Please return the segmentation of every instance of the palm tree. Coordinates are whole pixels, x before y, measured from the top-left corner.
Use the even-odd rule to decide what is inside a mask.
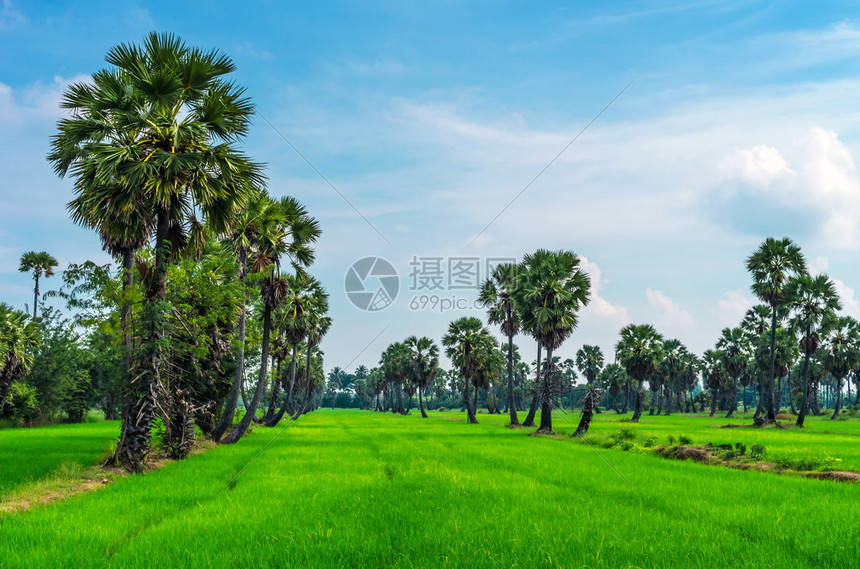
[[[625,369],[628,376],[637,382],[637,391],[632,422],[638,422],[641,415],[644,383],[657,369],[664,356],[663,349],[663,337],[657,333],[653,326],[646,324],[637,325],[629,324],[620,331],[620,338],[615,347],[616,359]]]
[[[148,335],[144,370],[130,386],[121,437],[112,461],[123,463],[133,470],[140,470],[149,450],[151,424],[163,389],[161,382],[167,264],[186,245],[198,251],[208,224],[216,234],[225,234],[251,191],[263,183],[262,169],[234,147],[247,132],[254,107],[241,88],[223,77],[236,69],[231,60],[216,50],[206,52],[187,46],[175,35],[151,33],[140,47],[123,43],[110,49],[105,60],[114,68],[93,74],[92,82],[71,84],[60,103],[72,116],[59,122],[49,158],[60,176],[70,173],[75,177],[75,191],[82,203],[112,187],[121,194],[120,203],[135,204],[135,210],[154,222],[155,265],[145,269],[147,293],[143,311]],[[86,219],[113,236],[117,224],[104,219]]]
[[[667,416],[671,414],[672,398],[672,392],[679,389],[679,378],[681,378],[686,368],[687,362],[686,357],[688,352],[685,346],[678,339],[673,339],[664,341],[664,357],[659,366],[657,373],[662,379],[662,383]],[[660,407],[658,404],[658,415],[660,412]]]
[[[776,419],[774,405],[775,371],[775,353],[776,333],[780,308],[784,305],[786,297],[786,286],[791,278],[806,273],[806,267],[804,258],[799,247],[786,237],[780,240],[768,237],[747,260],[746,265],[753,278],[752,291],[761,301],[770,305],[772,313],[771,330],[770,367],[767,385],[767,420],[773,423]]]
[[[520,426],[514,396],[513,363],[513,336],[518,333],[520,324],[519,317],[514,304],[513,295],[514,289],[517,285],[517,264],[501,264],[494,269],[492,275],[485,281],[480,290],[478,300],[482,305],[488,309],[488,323],[500,325],[502,331],[508,339],[507,355],[508,403],[511,426]]]
[[[598,346],[588,345],[584,345],[576,352],[576,365],[579,371],[586,377],[587,383],[590,387],[593,384],[602,370],[604,362],[604,357],[602,351]]]
[[[748,346],[748,339],[745,331],[739,327],[734,328],[724,328],[717,342],[716,347],[723,358],[723,367],[731,379],[731,383],[726,392],[726,401],[728,408],[727,419],[732,416],[737,407],[737,382],[746,371],[749,363]]]
[[[306,366],[312,362],[312,344],[317,345],[329,327],[330,321],[325,315],[328,309],[328,296],[319,281],[303,273],[296,277],[287,277],[290,289],[279,311],[279,321],[276,327],[283,333],[286,343],[292,347],[289,388],[281,408],[267,422],[268,427],[276,425],[291,406],[293,389],[295,385],[298,347],[301,342],[306,342]],[[306,369],[306,377],[310,377],[310,371]],[[309,405],[306,398],[305,409]],[[276,388],[273,383],[273,394]]]
[[[578,323],[578,311],[589,303],[590,297],[590,278],[580,269],[580,259],[571,251],[551,251],[540,249],[534,253],[525,255],[521,264],[520,284],[514,293],[514,299],[525,329],[536,339],[546,352],[546,363],[543,370],[543,380],[539,388],[542,402],[539,432],[552,433],[552,407],[555,387],[553,353],[573,331]]]
[[[467,419],[469,423],[477,424],[476,411],[470,398],[470,387],[476,378],[490,367],[490,360],[492,353],[497,351],[496,342],[488,330],[482,325],[480,320],[474,317],[463,317],[450,323],[447,332],[442,339],[442,344],[446,349],[446,355],[464,379],[463,400],[467,410]]]
[[[786,304],[791,311],[791,326],[801,336],[799,347],[804,356],[804,363],[801,404],[796,423],[797,427],[802,427],[809,408],[809,359],[818,349],[821,334],[826,331],[826,325],[835,318],[836,311],[841,309],[835,284],[828,276],[821,274],[814,277],[804,273],[792,280],[786,288]]]
[[[389,345],[382,355],[380,362],[386,379],[388,383],[394,386],[396,400],[394,405],[392,411],[404,415],[406,412],[403,403],[403,384],[409,373],[409,367],[411,359],[411,351],[403,342],[396,342]]]
[[[412,382],[418,389],[420,411],[423,418],[427,418],[423,401],[422,395],[429,382],[435,378],[438,369],[439,361],[439,351],[438,347],[430,338],[424,337],[419,338],[413,335],[407,338],[404,343],[411,351],[411,358],[410,373]]]
[[[599,347],[590,345],[584,345],[576,352],[576,365],[580,372],[585,375],[590,395],[585,396],[588,402],[593,403],[593,407],[596,412],[600,413],[598,402],[596,396],[596,392],[592,393],[595,387],[595,383],[603,367],[604,359],[603,354]],[[581,434],[588,430],[586,425],[585,430]]]
[[[740,326],[746,333],[750,342],[749,351],[754,353],[759,342],[764,336],[768,332],[772,313],[770,306],[762,304],[758,304],[748,309],[743,318]],[[758,398],[756,411],[754,415],[756,418],[764,411],[764,392],[765,388],[764,377],[764,368],[754,359],[754,367],[758,377]]]
[[[28,374],[32,366],[35,354],[41,343],[41,335],[38,323],[33,320],[28,320],[28,316],[23,312],[16,310],[4,303],[0,303],[0,411],[5,404],[12,382],[20,379]]]
[[[842,380],[850,373],[857,370],[860,360],[860,323],[848,316],[843,316],[835,319],[824,339],[825,351],[823,361],[825,370],[836,379],[836,401],[831,419],[837,420],[841,404]]]
[[[22,254],[20,261],[19,272],[27,273],[32,272],[35,283],[34,292],[33,315],[34,320],[37,316],[37,308],[38,298],[40,294],[39,283],[40,277],[44,276],[46,278],[54,275],[54,269],[58,264],[57,260],[53,256],[46,252],[40,252],[30,251]]]
[[[236,221],[225,237],[225,241],[232,247],[238,263],[238,278],[243,284],[247,278],[249,258],[253,255],[257,263],[251,267],[254,272],[265,269],[266,257],[254,254],[258,245],[268,243],[276,239],[275,235],[280,232],[283,221],[283,213],[263,189],[255,192],[245,209],[239,212]],[[238,345],[234,378],[230,394],[218,422],[210,435],[210,439],[217,442],[232,424],[244,376],[244,360],[248,298],[246,293],[243,298],[237,330]]]
[[[612,400],[613,409],[619,414],[622,412],[618,410],[617,402],[617,398],[622,391],[623,386],[627,380],[627,374],[623,367],[615,363],[610,363],[600,372],[599,379],[600,383],[605,386]]]
[[[311,365],[314,348],[319,346],[323,338],[328,332],[331,326],[332,322],[331,318],[320,313],[314,313],[311,320],[311,324],[307,332],[306,345],[306,354],[305,358],[306,368],[304,376],[306,380],[303,407],[294,413],[293,419],[296,419],[298,415],[308,411],[310,404],[310,395],[312,382]],[[291,384],[291,391],[289,395],[289,405],[291,409],[294,409]]]
[[[711,407],[710,416],[713,417],[715,413],[719,393],[725,386],[725,377],[726,373],[724,365],[725,356],[720,350],[712,349],[704,352],[701,364],[703,375],[705,379],[705,387],[711,390]]]

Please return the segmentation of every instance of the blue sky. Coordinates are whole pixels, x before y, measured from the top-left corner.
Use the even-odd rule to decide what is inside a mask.
[[[192,45],[221,48],[239,65],[234,79],[247,87],[259,110],[373,223],[391,244],[382,239],[259,117],[246,142],[247,151],[268,165],[272,195],[294,194],[320,219],[324,232],[314,269],[332,295],[333,328],[323,345],[329,366],[373,365],[386,345],[414,333],[440,339],[449,320],[471,311],[412,311],[408,260],[417,257],[517,257],[538,247],[572,249],[582,256],[594,282],[593,300],[560,355],[569,358],[582,343],[595,343],[610,352],[622,324],[647,322],[699,352],[711,346],[723,325],[734,325],[752,301],[743,260],[765,236],[789,236],[800,244],[813,268],[836,278],[847,313],[859,317],[860,183],[854,161],[860,154],[860,12],[849,2],[614,2],[610,3],[418,2],[211,3],[207,8],[158,2],[28,2],[0,0],[0,300],[19,306],[31,301],[32,280],[17,272],[18,257],[25,250],[49,250],[64,264],[91,259],[107,262],[94,234],[74,226],[65,212],[72,181],[56,179],[44,158],[59,112],[56,101],[66,85],[104,67],[104,52],[119,42],[138,42],[151,30],[176,32]],[[344,277],[353,260],[376,255],[390,260],[402,277],[399,295],[390,308],[369,314],[352,307],[343,290]],[[485,233],[474,237],[631,80],[633,84]],[[445,297],[471,298],[469,291],[433,291]],[[532,344],[520,337],[523,354],[532,354]]]

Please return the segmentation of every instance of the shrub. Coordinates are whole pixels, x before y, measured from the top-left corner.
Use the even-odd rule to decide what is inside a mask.
[[[668,441],[670,445],[673,445],[675,441],[675,437],[673,435],[669,435],[668,437]]]
[[[768,457],[772,462],[778,466],[785,469],[805,471],[822,470],[832,470],[835,466],[836,461],[831,457],[823,457],[807,454],[775,454]]]
[[[439,407],[437,411],[440,412],[446,412],[447,410],[447,408],[445,407]]]
[[[685,435],[680,435],[678,439],[680,445],[691,445],[693,441],[692,440],[689,436]]]
[[[37,419],[39,415],[38,394],[37,389],[21,381],[14,382],[10,389],[6,405],[3,411],[4,416],[10,418],[15,424],[28,426],[32,426],[33,422]]]
[[[760,457],[764,455],[766,450],[765,447],[759,444],[753,444],[750,450],[750,456],[755,457]]]
[[[747,448],[745,444],[738,442],[735,446],[735,451],[736,449],[738,455],[745,455],[747,450]]]
[[[617,433],[613,436],[618,440],[634,440],[637,436],[635,430],[628,427],[621,427]]]

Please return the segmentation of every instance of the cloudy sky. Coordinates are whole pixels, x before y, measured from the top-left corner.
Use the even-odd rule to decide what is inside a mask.
[[[860,12],[851,2],[680,1],[676,2],[375,2],[222,2],[205,9],[162,3],[0,1],[0,300],[22,307],[31,300],[32,280],[16,271],[21,253],[30,249],[51,251],[64,265],[89,259],[108,263],[95,235],[72,224],[65,210],[73,183],[55,177],[44,157],[59,114],[57,103],[63,88],[105,66],[103,55],[115,43],[138,42],[151,30],[177,32],[191,45],[220,48],[236,60],[235,80],[247,87],[260,112],[246,142],[248,152],[268,165],[270,194],[297,196],[321,222],[324,232],[313,271],[331,292],[334,327],[323,344],[328,366],[374,365],[386,344],[416,334],[440,338],[449,321],[463,314],[484,315],[471,307],[474,290],[452,288],[459,277],[446,269],[465,259],[478,259],[482,273],[488,259],[518,257],[539,247],[573,250],[582,257],[593,282],[592,301],[560,355],[568,358],[584,343],[599,344],[609,353],[623,324],[649,322],[699,353],[713,344],[722,326],[735,325],[752,302],[744,260],[766,236],[787,236],[799,243],[812,267],[836,278],[847,313],[860,318],[855,289],[860,283],[860,182],[854,161],[860,153]],[[401,277],[398,295],[390,307],[372,313],[355,308],[344,292],[344,279],[352,262],[370,255],[388,259]],[[414,260],[428,279],[433,259],[440,259],[442,289],[416,290],[411,275]],[[615,97],[619,97],[574,142],[569,144]],[[462,310],[440,310],[441,303],[456,301]],[[519,339],[525,354],[532,354],[532,343]],[[338,189],[333,189],[286,140]]]

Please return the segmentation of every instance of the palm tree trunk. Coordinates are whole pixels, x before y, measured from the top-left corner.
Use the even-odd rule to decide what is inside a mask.
[[[249,408],[247,408],[239,424],[221,441],[225,444],[232,444],[238,441],[242,437],[249,427],[253,417],[256,415],[256,411],[263,394],[269,356],[269,340],[271,324],[271,315],[272,309],[267,303],[264,309],[264,319],[262,343],[261,365],[255,392]]]
[[[520,424],[515,404],[513,372],[513,334],[509,332],[508,337],[507,372],[508,374],[508,403],[510,418],[510,426],[519,426]],[[508,320],[511,320],[511,309],[508,305]]]
[[[628,373],[626,380],[624,394],[625,398],[624,403],[622,410],[622,414],[626,414],[629,409],[630,389],[630,385],[631,379]]]
[[[475,390],[473,398],[473,403],[472,407],[475,414],[477,414],[478,410],[477,406],[478,402],[479,388],[475,386]]]
[[[831,416],[831,420],[837,420],[841,406],[842,387],[841,384],[842,378],[837,376],[836,381],[836,391],[833,416]]]
[[[37,306],[38,298],[40,293],[39,288],[39,274],[37,271],[34,275],[35,283],[34,292],[33,315],[34,321],[37,317]]]
[[[239,343],[236,362],[236,368],[230,394],[220,419],[210,436],[212,440],[218,442],[228,428],[232,425],[244,377],[244,355],[247,312],[247,295],[243,294],[241,309],[238,325],[238,339]],[[237,256],[239,263],[239,283],[244,283],[246,272],[246,252],[244,248],[240,248]]]
[[[273,358],[273,365],[276,360],[277,364],[275,375],[272,382],[271,394],[269,404],[263,420],[268,426],[275,414],[275,409],[277,405],[278,395],[280,394],[281,380],[281,365],[282,361],[281,358]]]
[[[278,424],[285,414],[289,409],[291,405],[289,397],[284,396],[285,398],[277,412],[278,413],[273,413],[272,417],[266,422],[267,426],[272,427]],[[297,356],[297,345],[293,344],[292,358],[290,372],[291,379],[290,384],[293,385],[295,381]]]
[[[426,413],[424,404],[422,396],[422,389],[420,385],[418,389],[419,403],[422,418],[428,418],[428,415]]]
[[[402,390],[402,381],[398,380],[396,383],[396,412],[402,415],[406,415],[403,401]]]
[[[123,423],[120,436],[115,453],[106,463],[111,464],[122,464],[132,471],[139,472],[143,470],[143,464],[149,452],[152,422],[155,416],[160,396],[163,389],[160,374],[162,366],[161,346],[164,335],[163,313],[166,294],[167,242],[169,226],[169,209],[160,206],[157,213],[155,262],[153,280],[147,293],[143,311],[149,337],[146,343],[146,363],[140,376],[131,381],[127,385],[128,392],[124,398]]]
[[[770,355],[770,366],[769,381],[767,385],[767,420],[770,422],[776,422],[776,416],[774,408],[775,386],[775,342],[777,319],[777,306],[772,303],[772,323],[771,332]]]
[[[795,424],[799,427],[803,427],[805,418],[808,411],[809,375],[809,368],[810,354],[806,352],[804,360],[804,365],[801,407]],[[809,328],[807,328],[807,338],[809,335]]]
[[[745,414],[748,410],[747,403],[747,386],[743,384],[743,405],[744,412]]]
[[[644,378],[638,380],[638,383],[634,408],[634,412],[631,421],[638,422],[641,416],[642,412],[643,388]]]
[[[552,359],[553,349],[549,345],[546,350],[546,367],[543,384],[543,392],[541,395],[541,411],[542,415],[538,432],[549,434],[553,433],[552,424],[552,402],[550,384],[552,373],[553,360]]]
[[[531,427],[535,426],[534,420],[536,415],[537,409],[539,402],[539,388],[540,376],[542,347],[538,342],[537,351],[535,389],[527,416],[522,425],[524,427]]]

